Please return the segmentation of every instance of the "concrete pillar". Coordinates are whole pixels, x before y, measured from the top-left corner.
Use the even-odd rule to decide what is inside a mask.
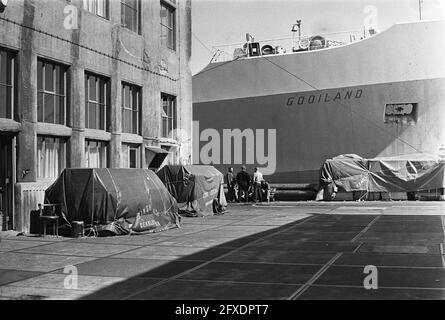
[[[121,160],[122,145],[121,134],[119,133],[112,133],[111,139],[109,147],[110,156],[109,163],[110,168],[118,168],[122,167]]]
[[[116,72],[113,72],[112,76],[111,91],[111,116],[110,114],[111,122],[111,139],[110,143],[109,148],[110,155],[109,164],[111,168],[119,168],[122,166],[121,161],[121,152],[122,148],[121,133],[121,118],[122,113],[121,108],[121,93],[122,89],[121,80],[117,69],[119,68],[116,62],[115,68]]]
[[[72,134],[68,145],[69,149],[67,161],[67,167],[77,167],[75,168],[85,167],[85,135],[84,131],[85,127],[85,99],[84,76],[84,69],[80,62],[80,49],[78,45],[72,44],[70,49],[72,58],[73,58],[70,70],[70,122],[69,124],[72,128]],[[78,23],[79,29],[72,29],[71,39],[73,43],[80,43],[82,23],[82,10],[79,10],[78,17]],[[78,6],[82,5],[81,1],[77,1]],[[72,4],[76,4],[75,0]]]
[[[179,3],[181,12],[178,26],[179,46],[179,69],[180,71],[177,86],[179,87],[178,108],[178,116],[179,114],[178,124],[183,136],[177,138],[179,139],[181,149],[179,154],[181,163],[192,163],[192,109],[192,75],[189,67],[189,63],[191,56],[191,0],[187,0]]]
[[[121,132],[122,134],[121,125],[122,112],[121,109],[121,95],[122,89],[121,78],[119,74],[119,67],[118,63],[114,62],[113,63],[115,66],[114,71],[112,75],[111,92],[111,138],[109,149],[110,155],[110,159],[109,163],[111,168],[119,168],[122,166],[121,161],[121,153],[122,149]]]
[[[35,182],[37,178],[37,140],[36,133],[37,111],[37,56],[32,50],[32,33],[23,31],[22,34],[26,39],[22,39],[22,48],[18,54],[19,58],[18,87],[19,94],[17,104],[19,117],[21,124],[21,130],[17,138],[17,182]]]
[[[84,69],[78,64],[76,64],[71,67],[71,81],[70,85],[71,89],[71,99],[70,107],[72,135],[69,141],[69,160],[67,164],[70,167],[85,167],[85,135],[84,131],[85,125],[85,111],[84,104],[85,106],[84,73]]]
[[[158,138],[160,133],[159,129],[160,119],[160,92],[159,77],[153,74],[144,71],[143,108],[143,116],[142,135],[147,142],[150,140],[152,145],[154,138]],[[152,39],[155,41],[144,41],[144,49],[149,57],[149,68],[152,70],[158,70],[158,65],[161,59],[161,48],[159,39],[160,37],[160,1],[146,1],[141,4],[146,8],[142,11],[142,36],[146,39]]]
[[[29,210],[23,202],[23,195],[21,191],[21,184],[28,182],[37,182],[37,142],[36,129],[37,115],[37,56],[33,51],[33,46],[34,34],[31,29],[21,28],[21,49],[18,54],[18,73],[17,88],[19,93],[17,99],[17,113],[18,119],[21,123],[21,130],[17,137],[16,160],[16,182],[14,196],[14,206],[13,229],[18,230],[27,231],[29,223]],[[33,26],[34,22],[34,17],[35,3],[31,0],[25,0],[24,5],[23,25]]]
[[[114,59],[110,61],[112,66],[111,81],[111,93],[110,98],[111,112],[110,116],[111,124],[111,140],[109,146],[109,166],[112,168],[119,168],[122,166],[121,161],[121,149],[122,151],[121,138],[121,94],[122,88],[120,72],[120,64]],[[110,15],[110,20],[114,25],[112,29],[112,50],[113,56],[118,57],[121,49],[121,46],[119,41],[119,37],[121,18],[120,13],[121,15],[120,6],[111,6]]]

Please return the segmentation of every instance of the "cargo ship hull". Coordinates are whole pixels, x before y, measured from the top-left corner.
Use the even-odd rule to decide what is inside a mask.
[[[235,172],[242,163],[251,171],[258,165],[272,183],[317,183],[320,167],[326,159],[342,154],[353,153],[366,158],[424,153],[435,154],[440,146],[445,143],[445,47],[440,40],[445,34],[445,21],[431,21],[395,25],[386,31],[367,39],[347,45],[310,52],[263,56],[216,64],[211,64],[193,78],[194,163],[213,164],[224,173],[229,166],[235,167]]]

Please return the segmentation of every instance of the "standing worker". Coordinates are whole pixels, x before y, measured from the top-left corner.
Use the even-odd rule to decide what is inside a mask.
[[[251,182],[250,176],[249,175],[246,170],[246,166],[243,165],[241,168],[241,171],[237,173],[236,179],[238,186],[239,190],[238,198],[238,202],[241,202],[241,198],[244,197],[244,202],[248,202],[248,192]]]
[[[226,182],[228,190],[228,202],[236,202],[237,198],[236,191],[236,187],[237,183],[235,177],[233,173],[233,168],[231,167],[229,167],[225,179],[226,177]]]
[[[255,168],[253,176],[253,183],[254,201],[255,203],[259,201],[262,202],[261,182],[262,180],[263,182],[263,177],[262,173],[257,169],[259,168]]]
[[[266,201],[269,202],[271,197],[271,189],[269,183],[263,179],[261,182],[261,189],[262,193],[264,196]]]

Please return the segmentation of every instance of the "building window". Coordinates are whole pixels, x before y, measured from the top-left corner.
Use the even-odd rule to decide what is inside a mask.
[[[0,50],[0,118],[6,118],[13,119],[14,95],[15,74],[14,71],[15,67],[14,66],[15,60],[13,54],[7,51]]]
[[[176,33],[175,8],[161,1],[161,9],[160,13],[161,21],[161,42],[169,48],[175,51],[176,47]]]
[[[109,129],[109,109],[110,111],[109,102],[109,79],[95,75],[86,73],[85,76],[85,127],[90,129],[107,130]]]
[[[140,87],[128,84],[122,84],[122,131],[125,133],[140,134],[140,123],[141,97],[141,89]]]
[[[121,24],[125,27],[137,33],[141,32],[140,31],[140,0],[121,0]]]
[[[39,122],[43,122],[66,125],[67,105],[67,100],[66,96],[67,88],[67,68],[61,65],[45,61],[39,59],[38,62],[37,78],[38,94],[37,98],[38,120]]]
[[[162,105],[161,116],[161,131],[162,137],[167,138],[173,138],[173,130],[177,129],[177,122],[176,97],[169,95],[161,94],[161,100]]]
[[[108,0],[83,0],[83,5],[84,9],[90,12],[106,19],[108,19]]]
[[[108,150],[108,144],[107,142],[91,140],[85,140],[85,153],[86,167],[91,168],[107,168]]]
[[[61,138],[45,136],[37,136],[37,155],[38,159],[37,166],[37,178],[56,178],[61,172],[65,167],[66,163],[65,162],[65,140]]]
[[[122,144],[122,164],[123,168],[139,168],[141,167],[140,163],[141,163],[140,145],[134,144]]]

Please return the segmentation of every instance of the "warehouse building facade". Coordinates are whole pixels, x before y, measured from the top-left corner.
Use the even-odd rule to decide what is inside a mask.
[[[156,168],[166,163],[191,164],[191,130],[192,122],[191,73],[188,65],[191,54],[191,0],[10,0],[0,15],[0,224],[3,230],[14,230],[28,232],[30,211],[37,209],[37,204],[43,202],[44,192],[65,167]]]

